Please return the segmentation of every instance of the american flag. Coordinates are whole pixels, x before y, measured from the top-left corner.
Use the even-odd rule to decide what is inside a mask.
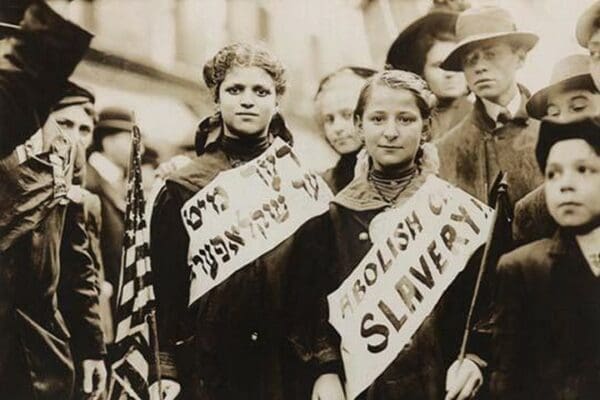
[[[141,137],[139,129],[136,125],[132,133],[132,147],[128,179],[127,203],[125,218],[125,232],[123,242],[122,265],[116,314],[116,331],[114,348],[111,380],[109,395],[111,400],[122,400],[126,399],[147,400],[151,399],[149,388],[151,377],[159,377],[158,350],[156,343],[155,302],[149,253],[149,240],[147,223],[145,217],[145,202],[142,187],[141,162]]]

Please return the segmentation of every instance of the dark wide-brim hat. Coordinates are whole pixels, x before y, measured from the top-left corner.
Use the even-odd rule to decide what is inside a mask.
[[[23,18],[24,12],[27,7],[22,4],[16,4],[16,2],[3,0],[4,5],[0,5],[0,37],[7,35],[21,34],[24,32],[20,26],[20,22]],[[19,3],[25,3],[24,1]]]
[[[568,56],[562,59],[554,66],[549,85],[534,93],[528,101],[526,107],[529,116],[536,119],[541,119],[545,116],[548,102],[548,97],[551,92],[558,90],[573,90],[578,89],[589,90],[595,93],[596,89],[593,80],[590,74],[590,57],[582,54],[578,54]]]
[[[427,33],[432,32],[454,32],[456,22],[459,13],[447,11],[432,11],[416,20],[401,32],[391,45],[386,58],[386,64],[395,69],[406,69],[402,66],[412,64],[406,60],[409,60],[414,56],[413,52],[418,38]],[[421,73],[421,71],[413,71],[411,72]]]
[[[469,9],[459,14],[456,23],[455,32],[458,43],[440,66],[442,68],[446,70],[457,71],[463,71],[462,60],[465,53],[480,43],[492,40],[500,40],[511,43],[515,43],[521,46],[527,51],[531,50],[537,43],[540,38],[535,33],[522,31],[517,31],[516,25],[511,14],[507,11],[499,7],[493,6],[482,7]]]
[[[587,48],[589,40],[596,30],[600,28],[599,21],[600,23],[600,1],[597,1],[592,5],[578,18],[576,26],[576,37],[578,42],[582,47]]]

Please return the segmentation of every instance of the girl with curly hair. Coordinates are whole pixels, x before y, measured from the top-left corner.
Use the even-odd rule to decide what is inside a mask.
[[[233,44],[220,50],[204,67],[204,81],[213,94],[218,112],[200,123],[196,137],[196,158],[168,177],[154,204],[151,227],[151,259],[155,277],[158,329],[161,349],[162,389],[173,399],[181,387],[181,399],[273,399],[292,398],[293,368],[297,359],[284,322],[285,275],[291,252],[293,236],[225,280],[189,307],[190,270],[187,259],[189,240],[180,213],[184,203],[213,180],[219,173],[241,165],[257,157],[267,149],[276,136],[291,143],[291,136],[278,112],[278,105],[286,87],[283,65],[269,52],[259,47],[246,44]]]

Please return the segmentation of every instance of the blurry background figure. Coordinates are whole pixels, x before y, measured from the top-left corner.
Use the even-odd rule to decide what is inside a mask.
[[[587,9],[578,19],[576,27],[576,37],[579,44],[588,50],[591,58],[591,74],[594,80],[596,87],[600,89],[600,1],[597,1]]]
[[[158,154],[152,147],[144,146],[141,162],[142,179],[143,189],[145,196],[146,202],[149,202],[149,195],[157,177],[157,169],[159,166],[158,158]]]
[[[54,109],[52,115],[63,131],[78,139],[82,149],[82,153],[87,154],[92,144],[93,138],[92,134],[94,129],[96,115],[94,107],[95,97],[91,91],[72,82],[69,82],[65,91],[65,95]],[[112,325],[112,318],[110,306],[110,299],[112,295],[112,285],[106,282],[100,244],[100,233],[102,229],[101,202],[99,197],[85,189],[81,189],[81,201],[83,205],[84,221],[89,243],[88,252],[98,272],[100,291],[100,313],[103,336],[107,342],[112,342],[113,334]],[[69,298],[65,298],[61,304],[61,308],[71,307]],[[85,169],[82,174],[85,176]],[[80,181],[80,185],[85,183]]]
[[[375,74],[375,70],[360,67],[346,66],[326,76],[321,81],[315,97],[315,104],[317,120],[323,131],[326,140],[340,157],[336,165],[324,172],[323,177],[333,192],[337,193],[353,179],[358,154],[363,145],[361,140],[355,131],[353,116],[353,111],[356,105],[359,93],[364,84],[366,79]]]
[[[54,107],[50,116],[78,147],[79,162],[76,163],[73,182],[76,186],[72,187],[68,205],[60,252],[61,270],[58,291],[58,304],[71,334],[71,348],[75,364],[76,378],[74,399],[88,399],[92,392],[97,396],[104,391],[107,375],[104,360],[106,352],[104,337],[112,335],[110,309],[107,296],[102,296],[101,289],[104,275],[99,246],[99,236],[101,228],[101,213],[100,198],[81,187],[85,174],[85,150],[91,143],[94,124],[94,94],[70,81],[68,81],[63,97]]]
[[[131,134],[134,122],[132,113],[126,109],[114,107],[109,107],[100,111],[97,123],[93,132],[93,139],[88,160],[86,179],[86,188],[100,197],[102,208],[102,228],[100,238],[100,245],[105,269],[106,281],[112,286],[113,294],[118,285],[121,261],[122,241],[124,230],[124,218],[126,189],[125,178],[129,161]],[[110,300],[114,318],[115,296]]]
[[[449,71],[441,69],[440,65],[445,59],[456,44],[454,29],[458,13],[436,11],[421,17],[400,33],[389,49],[386,62],[386,68],[406,70],[422,76],[438,99],[438,104],[432,115],[430,131],[432,140],[438,139],[462,120],[472,110],[472,104],[467,98],[468,91],[463,72]]]

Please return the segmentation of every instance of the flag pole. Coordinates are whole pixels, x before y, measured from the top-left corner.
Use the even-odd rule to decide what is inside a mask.
[[[156,315],[155,302],[154,300],[152,309],[149,313],[146,318],[150,326],[150,333],[152,342],[154,361],[155,361],[156,375],[158,386],[158,395],[160,400],[162,397],[162,374],[160,360],[160,351]],[[132,131],[132,156],[138,158],[138,162],[141,157],[141,133],[139,127],[135,124]],[[145,200],[143,192],[141,193],[145,209]],[[149,226],[146,226],[146,235],[149,231]],[[142,178],[140,175],[140,185]],[[145,261],[149,263],[149,260]],[[137,157],[139,152],[139,157]]]
[[[151,334],[153,343],[153,350],[155,361],[156,370],[158,386],[159,399],[162,399],[162,374],[160,360],[159,340],[158,337],[157,328],[156,313],[154,309],[153,309],[148,316],[149,321],[151,330]]]
[[[494,208],[491,227],[488,233],[487,238],[474,289],[469,308],[458,358],[460,364],[464,360],[466,353],[467,346],[470,334],[473,315],[485,271],[488,263],[489,263],[490,251],[499,214],[498,209],[500,202],[500,198],[507,193],[508,185],[506,181],[506,174],[501,171],[495,181],[499,183],[497,189],[493,202]]]

